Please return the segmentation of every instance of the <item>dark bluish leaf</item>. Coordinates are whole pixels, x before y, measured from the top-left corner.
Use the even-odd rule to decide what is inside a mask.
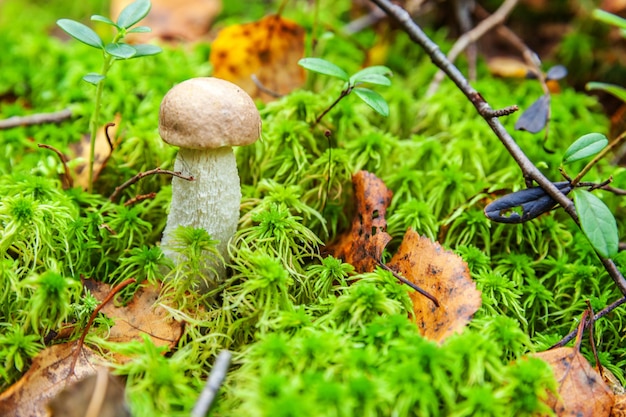
[[[503,223],[522,223],[533,219],[540,215],[553,209],[557,203],[540,187],[532,187],[509,194],[493,202],[485,207],[484,211],[486,216],[493,221]],[[572,188],[569,182],[557,182],[553,184],[563,193],[566,194],[570,192]]]
[[[532,133],[536,133],[542,130],[546,125],[549,113],[550,95],[547,94],[542,96],[536,101],[525,111],[524,111],[515,124],[515,129],[527,131]]]
[[[567,76],[568,72],[565,66],[561,65],[558,65],[551,67],[546,74],[546,79],[549,80],[559,80]]]

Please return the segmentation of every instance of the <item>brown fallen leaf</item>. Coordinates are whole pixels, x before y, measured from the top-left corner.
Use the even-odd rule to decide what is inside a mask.
[[[78,186],[85,190],[88,189],[89,176],[90,148],[90,135],[85,135],[80,142],[71,143],[70,148],[73,154],[73,159],[81,158],[82,162],[74,167],[74,186]],[[99,175],[106,166],[113,150],[117,144],[115,143],[110,144],[106,136],[105,127],[103,126],[98,131],[96,138],[93,173],[93,181],[96,182]],[[108,130],[112,141],[117,133],[117,128],[121,120],[121,116],[119,114],[115,116],[114,123]]]
[[[207,34],[213,22],[222,10],[222,0],[151,0],[152,6],[149,14],[138,24],[152,28],[152,32],[130,34],[125,40],[131,43],[143,43],[155,38],[166,40],[186,41],[190,42],[198,40]],[[111,16],[118,16],[122,9],[135,0],[112,0],[110,10]]]
[[[387,188],[383,181],[378,178],[373,174],[366,171],[360,171],[353,175],[354,198],[356,202],[356,213],[353,218],[350,230],[341,235],[332,243],[326,247],[326,251],[335,257],[354,266],[355,270],[360,273],[373,271],[380,261],[382,253],[387,243],[391,240],[391,236],[386,232],[387,223],[385,217],[387,208],[391,202],[392,191]]]
[[[626,394],[617,394],[619,395],[615,395],[615,401],[611,410],[611,412],[610,417],[626,417]]]
[[[410,296],[412,300],[415,319],[423,337],[436,341],[441,342],[451,335],[461,330],[471,319],[473,315],[481,305],[481,293],[476,288],[476,284],[472,279],[467,265],[460,256],[442,248],[440,244],[418,234],[410,228],[406,233],[400,247],[387,266],[400,274],[436,298],[440,304],[438,308],[432,301],[417,292],[411,292]]]
[[[96,374],[87,377],[67,387],[49,402],[47,406],[52,417],[83,417],[87,416],[110,417],[131,417],[124,399],[125,389],[123,381],[118,377],[113,376],[109,371],[103,368],[99,368]]]
[[[25,417],[41,417],[50,415],[45,404],[68,386],[88,376],[96,373],[98,369],[106,365],[103,358],[87,347],[82,347],[71,374],[70,371],[77,347],[77,342],[69,342],[63,344],[55,345],[48,347],[35,356],[29,369],[19,380],[0,395],[0,416]]]
[[[214,68],[213,76],[219,78],[230,81],[244,89],[253,98],[267,102],[275,99],[277,95],[284,95],[301,86],[305,80],[305,71],[297,63],[304,53],[304,29],[294,22],[277,15],[272,15],[252,23],[237,25],[233,25],[221,30],[211,46],[210,61]]]
[[[555,412],[557,416],[600,417],[610,416],[615,399],[614,394],[603,380],[602,376],[593,368],[577,349],[570,347],[561,347],[534,354],[538,357],[550,364],[552,368],[557,381],[559,398],[550,393],[547,403]]]
[[[126,306],[116,306],[112,303],[108,303],[100,311],[110,318],[114,319],[115,323],[110,329],[107,339],[110,342],[118,342],[143,341],[142,334],[147,334],[156,346],[166,346],[170,349],[176,346],[182,334],[184,324],[173,319],[164,307],[155,304],[159,294],[159,288],[154,286],[143,286],[138,289],[133,298]],[[85,280],[84,285],[92,294],[95,298],[101,301],[110,293],[111,285],[91,280]],[[127,361],[127,357],[117,354],[113,357],[120,363]]]

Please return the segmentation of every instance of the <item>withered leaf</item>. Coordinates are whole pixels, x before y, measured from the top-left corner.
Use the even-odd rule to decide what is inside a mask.
[[[277,15],[272,15],[252,23],[230,26],[222,30],[212,44],[210,56],[210,61],[214,68],[213,76],[230,81],[244,89],[253,98],[262,100],[266,102],[275,99],[277,95],[283,95],[302,85],[305,79],[304,69],[297,64],[304,54],[304,29],[294,22]]]
[[[149,13],[138,25],[151,27],[152,31],[147,33],[133,33],[124,39],[132,43],[143,43],[155,38],[165,40],[188,41],[197,41],[207,34],[214,20],[222,10],[222,0],[151,0],[152,7]],[[111,16],[117,17],[122,10],[134,0],[112,0],[111,5]]]
[[[118,342],[143,341],[142,334],[147,334],[156,346],[167,346],[170,350],[177,344],[182,334],[184,324],[171,318],[165,308],[155,303],[159,295],[159,288],[154,286],[142,286],[136,292],[131,302],[124,306],[116,306],[112,303],[108,303],[100,311],[114,320],[115,324],[111,327],[107,340],[111,342]],[[88,288],[95,298],[101,301],[109,294],[111,287],[107,284],[86,279],[83,284]],[[127,361],[125,357],[116,354],[115,359],[120,362]]]
[[[21,379],[0,395],[0,415],[18,417],[41,417],[49,415],[45,405],[66,387],[88,376],[96,373],[97,369],[105,365],[104,360],[89,348],[84,346],[82,347],[72,373],[70,374],[72,364],[74,360],[78,342],[69,342],[62,344],[50,346],[39,353],[33,360],[31,366]]]
[[[111,417],[131,417],[124,399],[124,382],[119,378],[114,376],[104,368],[99,368],[96,374],[87,377],[67,387],[48,403],[48,408],[51,413],[51,417],[82,417],[86,416]]]
[[[476,288],[476,284],[471,278],[467,264],[457,255],[442,248],[440,244],[418,234],[410,228],[406,233],[400,247],[387,266],[435,297],[439,302],[440,306],[436,307],[432,301],[417,292],[411,292],[410,296],[412,300],[415,318],[421,333],[424,337],[436,341],[441,342],[451,335],[461,330],[470,320],[481,304],[481,293]]]
[[[335,257],[354,266],[355,270],[360,273],[373,271],[380,260],[384,248],[392,238],[386,231],[387,223],[385,217],[387,208],[391,201],[392,193],[381,180],[373,174],[366,171],[360,171],[352,177],[356,209],[356,213],[353,218],[350,230],[339,236],[337,240],[326,247],[327,251]]]
[[[548,363],[552,368],[557,381],[559,398],[549,393],[548,404],[558,416],[601,417],[609,416],[615,400],[614,395],[601,376],[576,349],[569,347],[562,347],[534,354]]]
[[[90,135],[85,135],[80,142],[73,143],[69,146],[73,154],[73,158],[78,158],[83,159],[81,163],[74,166],[74,185],[80,187],[87,191],[89,184],[90,140]],[[93,181],[95,182],[102,171],[105,168],[113,150],[114,144],[110,144],[106,136],[104,125],[98,129],[95,141],[95,149],[93,173]],[[121,120],[121,116],[117,114],[114,121],[115,125],[108,130],[112,140],[114,140],[119,124]]]

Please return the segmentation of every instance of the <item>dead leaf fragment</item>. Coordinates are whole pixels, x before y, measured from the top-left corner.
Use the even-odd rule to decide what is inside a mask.
[[[155,304],[159,294],[159,288],[154,286],[142,286],[136,292],[131,302],[124,306],[116,306],[112,303],[108,303],[100,311],[116,322],[110,329],[107,340],[111,342],[118,342],[143,341],[142,334],[147,334],[156,346],[167,346],[170,350],[177,344],[182,334],[184,324],[173,319],[164,307]],[[90,291],[95,298],[101,301],[108,295],[111,289],[111,285],[91,280],[85,280],[84,284]],[[129,359],[120,355],[115,355],[115,359],[120,362],[124,362]]]
[[[50,346],[39,353],[33,360],[31,366],[21,379],[0,395],[0,415],[16,417],[42,417],[50,415],[45,405],[67,386],[96,373],[99,368],[104,367],[105,363],[103,359],[89,348],[83,346],[74,367],[74,371],[70,375],[70,369],[75,356],[74,354],[77,348],[77,342],[70,342],[62,344]]]
[[[272,15],[252,23],[230,26],[220,31],[211,48],[210,61],[214,68],[213,76],[232,82],[242,88],[254,99],[260,99],[267,103],[277,97],[270,92],[280,95],[284,95],[304,84],[305,76],[304,69],[297,64],[304,54],[304,29],[294,22],[277,15]]]
[[[549,393],[548,403],[558,416],[599,417],[610,416],[613,405],[615,401],[615,397],[600,375],[577,350],[571,347],[562,347],[534,354],[548,363],[552,368],[557,381],[559,398]]]
[[[391,240],[391,236],[386,232],[387,223],[385,217],[387,208],[391,202],[392,191],[387,188],[383,181],[378,178],[373,174],[366,171],[360,171],[352,177],[356,209],[356,213],[353,218],[350,230],[343,234],[334,242],[326,247],[327,251],[336,258],[340,259],[354,266],[355,270],[360,273],[373,271],[380,261],[382,253],[387,243]]]
[[[126,406],[124,396],[125,387],[120,378],[113,376],[107,369],[99,368],[96,374],[87,377],[67,387],[47,404],[52,417],[83,417],[87,416],[110,417],[130,417],[130,413]]]
[[[69,146],[73,154],[73,159],[82,159],[82,162],[74,167],[74,186],[79,186],[84,190],[88,190],[89,182],[90,142],[90,135],[85,135],[80,142],[73,143]],[[96,136],[93,172],[93,181],[95,182],[106,165],[116,144],[110,144],[106,136],[105,127],[99,128]],[[108,129],[109,134],[113,140],[116,135],[119,124],[122,117],[118,114],[115,118],[113,123],[116,124]]]
[[[413,309],[420,332],[424,337],[436,341],[441,342],[451,335],[461,330],[470,320],[481,304],[481,293],[476,288],[476,284],[471,278],[468,266],[462,258],[452,252],[442,248],[440,244],[418,234],[410,228],[406,233],[400,247],[387,266],[435,297],[441,305],[437,308],[431,300],[416,292],[410,294],[413,304]]]
[[[155,38],[166,40],[196,41],[207,34],[214,20],[222,9],[222,0],[151,0],[152,6],[149,14],[138,25],[151,27],[152,31],[147,33],[140,33],[130,34],[125,40],[133,43],[143,43]],[[111,16],[117,16],[132,0],[112,0],[111,5]]]

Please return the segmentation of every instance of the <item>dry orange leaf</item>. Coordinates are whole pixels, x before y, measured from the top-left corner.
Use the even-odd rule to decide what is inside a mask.
[[[220,31],[211,48],[210,61],[214,68],[213,76],[219,78],[230,81],[244,89],[253,98],[269,102],[277,97],[270,92],[280,95],[284,95],[303,84],[305,80],[305,71],[297,63],[304,55],[304,30],[296,23],[277,15],[272,15],[252,23],[230,26]],[[256,84],[253,77],[257,79]]]
[[[604,381],[602,377],[577,350],[571,347],[562,347],[539,353],[535,355],[551,365],[558,384],[559,399],[550,393],[548,400],[548,404],[558,416],[600,417],[611,416],[611,410],[615,401],[615,397],[613,393]]]
[[[90,136],[86,134],[80,142],[73,143],[69,146],[73,154],[73,158],[79,158],[83,161],[74,167],[74,186],[78,186],[86,190],[88,189],[89,176],[90,146]],[[103,169],[105,168],[107,163],[116,144],[117,143],[109,143],[105,131],[104,125],[98,131],[96,138],[93,173],[95,182]],[[115,140],[117,129],[121,120],[121,116],[119,114],[115,116],[114,122],[115,126],[111,126],[108,130],[111,140]]]
[[[432,301],[417,292],[411,292],[410,296],[412,300],[415,318],[421,333],[424,337],[436,341],[441,342],[451,335],[461,330],[470,320],[481,304],[481,293],[476,288],[476,284],[471,278],[467,264],[457,255],[442,248],[440,244],[418,234],[410,228],[406,233],[402,242],[397,252],[387,266],[435,297],[439,302],[440,306],[436,307]]]
[[[385,217],[387,208],[391,201],[392,193],[381,180],[373,174],[366,171],[360,171],[353,175],[352,179],[357,212],[353,218],[350,230],[343,234],[334,242],[326,247],[327,252],[339,259],[354,266],[355,270],[360,273],[373,271],[378,264],[384,249],[391,237],[386,231],[387,223]]]
[[[171,318],[165,308],[155,303],[159,295],[159,288],[152,286],[142,286],[136,292],[131,302],[124,306],[116,306],[112,303],[108,303],[100,311],[114,320],[115,324],[110,329],[107,340],[111,342],[118,342],[143,341],[142,334],[147,334],[151,339],[153,344],[157,346],[167,346],[170,350],[177,344],[182,334],[184,324]],[[110,285],[90,280],[85,280],[84,284],[90,291],[95,298],[101,301],[108,295],[111,289]],[[116,354],[115,359],[120,362],[125,362],[128,358]]]
[[[615,395],[615,401],[612,408],[611,412],[610,417],[626,417],[626,394],[618,394],[620,395]]]
[[[152,7],[149,14],[138,25],[148,26],[153,30],[148,33],[141,33],[131,34],[125,39],[133,43],[142,43],[154,38],[169,40],[195,41],[207,34],[216,16],[222,11],[222,0],[151,0]],[[117,17],[124,7],[135,0],[112,0],[110,10],[111,16]]]
[[[75,356],[74,354],[77,348],[77,342],[70,342],[51,346],[42,351],[34,358],[28,371],[23,375],[21,379],[0,395],[0,415],[16,417],[41,417],[50,415],[47,409],[46,404],[68,386],[84,378],[96,373],[99,368],[104,367],[104,360],[89,348],[83,346],[74,367],[74,371],[70,376],[70,369]]]

